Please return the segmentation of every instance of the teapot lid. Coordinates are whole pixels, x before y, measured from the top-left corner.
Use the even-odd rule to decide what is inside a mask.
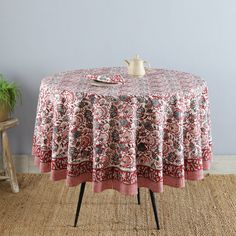
[[[136,54],[133,59],[135,61],[143,61],[138,54]]]

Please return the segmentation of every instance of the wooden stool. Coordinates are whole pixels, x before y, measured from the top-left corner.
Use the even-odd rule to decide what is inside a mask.
[[[12,157],[9,144],[7,133],[7,129],[11,128],[19,124],[18,119],[14,118],[3,122],[0,122],[0,131],[2,139],[3,155],[3,160],[6,176],[0,176],[0,180],[4,180],[9,179],[10,181],[12,191],[15,193],[19,192],[19,188],[17,180],[16,173]]]

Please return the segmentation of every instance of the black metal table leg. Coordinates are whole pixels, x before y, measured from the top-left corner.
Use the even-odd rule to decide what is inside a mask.
[[[159,220],[158,217],[156,204],[155,199],[154,192],[153,194],[152,190],[149,189],[149,191],[151,199],[153,209],[156,225],[158,230],[160,230]]]
[[[140,188],[138,188],[137,201],[138,199],[138,205],[140,205]]]
[[[86,182],[85,182],[81,184],[80,192],[77,206],[76,214],[75,216],[74,227],[76,227],[80,211],[82,201],[85,187]]]
[[[81,206],[83,198],[86,182],[85,182],[81,184],[80,192],[77,206],[76,214],[75,216],[74,227],[76,227],[78,220]],[[149,191],[151,199],[153,209],[156,225],[158,230],[160,230],[159,220],[158,217],[156,204],[155,199],[154,193],[149,189]],[[138,187],[138,194],[137,196],[139,206],[140,204],[140,190]]]

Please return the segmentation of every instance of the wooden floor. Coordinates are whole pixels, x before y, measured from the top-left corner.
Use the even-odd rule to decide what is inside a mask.
[[[206,173],[217,174],[236,174],[236,155],[215,155],[212,164],[210,171],[206,171]],[[33,157],[29,155],[17,155],[13,156],[13,157],[15,164],[17,173],[39,173],[37,168],[34,165]],[[0,156],[0,170],[2,170],[2,159]]]

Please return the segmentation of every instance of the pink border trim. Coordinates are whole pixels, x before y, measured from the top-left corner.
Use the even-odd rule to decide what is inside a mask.
[[[183,178],[178,178],[170,176],[164,176],[163,179],[163,184],[166,185],[178,188],[182,188],[185,187],[185,178],[181,177]]]
[[[76,186],[84,182],[92,182],[92,187],[94,192],[97,193],[101,192],[107,189],[113,189],[118,191],[121,193],[128,195],[137,195],[137,187],[145,187],[150,189],[154,192],[163,192],[163,185],[167,185],[172,187],[181,188],[185,187],[185,180],[200,180],[204,178],[204,174],[203,170],[193,171],[195,172],[187,171],[185,173],[185,177],[179,178],[174,177],[170,176],[163,176],[163,180],[159,182],[154,182],[148,179],[141,177],[138,178],[137,183],[128,185],[120,182],[116,180],[109,180],[101,182],[94,182],[92,178],[92,173],[85,173],[75,177],[67,175],[67,169],[59,170],[51,170],[51,163],[44,163],[40,162],[40,158],[35,157],[34,163],[39,169],[41,173],[51,172],[50,180],[57,181],[65,179],[66,180],[66,184],[70,187]],[[208,170],[210,168],[211,160],[203,161],[203,166],[204,170]]]
[[[138,187],[145,187],[150,189],[154,192],[163,192],[164,188],[163,190],[163,181],[157,182],[150,181],[149,179],[146,179],[142,177],[139,177],[138,180]]]
[[[46,163],[40,162],[40,158],[39,157],[35,157],[34,161],[34,165],[38,167],[41,173],[46,173],[51,171],[51,163]]]
[[[113,189],[123,194],[130,195],[136,195],[137,193],[137,183],[129,185],[127,185],[116,180],[107,180],[109,181],[99,182],[100,183],[94,182],[92,183],[93,187],[93,191],[97,193],[101,192],[107,189]]]
[[[200,171],[189,172],[191,171],[186,171],[185,174],[185,179],[190,180],[200,180],[204,178],[204,175],[203,170],[198,170]]]
[[[67,170],[65,169],[61,170],[52,170],[51,173],[50,179],[54,181],[57,181],[62,180],[67,178]]]
[[[211,165],[212,159],[205,161],[204,159],[203,162],[203,169],[205,170],[209,170]]]

